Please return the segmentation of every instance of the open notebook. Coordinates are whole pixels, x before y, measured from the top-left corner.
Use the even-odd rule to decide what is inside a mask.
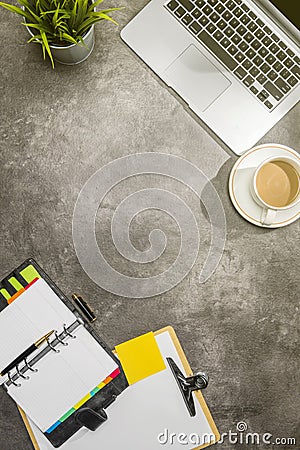
[[[32,354],[29,360],[36,362],[34,366],[38,372],[28,371],[29,379],[19,378],[15,384],[10,383],[8,376],[0,377],[0,383],[3,384],[8,393],[26,413],[41,431],[49,432],[58,424],[60,420],[74,412],[79,401],[82,405],[85,397],[119,368],[117,364],[86,329],[83,324],[78,318],[60,299],[43,279],[38,279],[28,289],[0,313],[0,371],[31,345],[51,330],[57,330],[59,336],[64,330],[64,326],[70,329],[76,338],[69,336],[64,336],[64,343],[58,343],[55,348],[60,352],[52,351],[46,344]],[[12,371],[10,376],[14,377],[17,371]]]
[[[201,392],[194,394],[196,413],[195,417],[191,417],[186,407],[173,375],[166,362],[166,369],[135,383],[125,390],[116,403],[110,407],[109,418],[96,432],[92,433],[83,428],[79,431],[68,441],[62,445],[61,450],[80,450],[84,449],[95,450],[103,449],[108,450],[155,450],[168,449],[176,450],[202,448],[219,440],[220,436],[210,413]],[[155,338],[165,363],[167,357],[172,357],[181,370],[188,376],[192,374],[190,368],[174,331],[170,326],[155,333]],[[26,415],[22,415],[36,450],[52,450],[51,445],[44,436]],[[184,433],[186,444],[179,443],[180,435]],[[175,437],[170,435],[175,432]]]

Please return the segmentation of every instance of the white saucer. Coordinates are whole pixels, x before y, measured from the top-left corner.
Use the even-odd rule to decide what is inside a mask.
[[[233,167],[229,179],[229,193],[234,206],[242,217],[253,224],[261,227],[270,228],[276,228],[285,226],[294,222],[300,217],[300,204],[296,205],[292,208],[287,210],[278,211],[275,222],[270,225],[263,225],[260,220],[262,209],[254,200],[250,191],[250,185],[255,171],[259,164],[264,160],[271,157],[277,157],[288,156],[300,161],[300,155],[294,150],[285,146],[277,144],[264,144],[251,149],[239,158]]]

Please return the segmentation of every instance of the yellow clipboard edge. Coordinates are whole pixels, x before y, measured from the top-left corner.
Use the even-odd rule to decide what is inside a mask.
[[[23,410],[22,410],[20,406],[18,406],[18,410],[19,410],[21,416],[26,428],[33,445],[35,450],[40,450],[39,446],[34,434],[30,425],[27,417]]]
[[[169,333],[174,344],[177,352],[180,358],[185,371],[188,376],[192,376],[193,373],[187,359],[182,347],[176,334],[174,328],[170,326],[167,326],[153,333],[156,336],[165,332]],[[201,391],[197,391],[195,394],[206,417],[213,433],[216,437],[216,440],[198,447],[192,450],[199,450],[214,444],[220,440],[220,435],[212,416],[206,403]],[[26,415],[22,409],[18,405],[18,408],[29,435],[35,450],[40,450],[40,448],[35,437]]]

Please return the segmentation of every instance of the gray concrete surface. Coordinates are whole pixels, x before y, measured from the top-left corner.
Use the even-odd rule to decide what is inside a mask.
[[[111,346],[150,330],[155,330],[169,324],[175,328],[193,368],[207,370],[211,380],[205,396],[221,432],[235,431],[237,422],[245,421],[252,432],[271,433],[274,437],[296,437],[298,445],[271,445],[219,444],[221,449],[272,448],[299,448],[299,322],[299,222],[282,229],[268,230],[257,228],[243,220],[233,208],[227,193],[228,176],[236,157],[207,131],[120,40],[119,30],[107,24],[96,27],[96,48],[89,60],[77,67],[58,66],[53,71],[48,62],[43,63],[39,46],[26,45],[26,30],[19,25],[20,19],[1,9],[0,84],[0,143],[1,147],[0,210],[1,237],[0,268],[3,275],[28,257],[34,256],[68,296],[74,291],[84,293],[97,312],[99,317],[95,327]],[[224,205],[228,226],[226,247],[219,268],[206,284],[199,286],[198,277],[208,249],[209,225],[196,199],[175,183],[155,178],[136,182],[136,186],[160,185],[172,189],[184,197],[200,218],[202,243],[197,263],[184,281],[166,294],[153,298],[134,300],[115,296],[104,291],[90,280],[79,264],[73,246],[71,229],[73,208],[78,194],[87,178],[105,164],[128,153],[162,151],[181,156],[196,164],[212,179]],[[97,231],[99,245],[114,267],[129,274],[136,274],[135,266],[126,264],[112,246],[109,227],[113,211],[123,197],[135,187],[135,183],[128,183],[109,196],[99,213]],[[32,446],[15,406],[9,397],[0,392],[0,450],[30,450]],[[137,247],[143,249],[147,243],[148,233],[158,221],[171,237],[162,262],[151,265],[148,273],[156,273],[176,256],[179,238],[172,221],[162,215],[147,212],[133,223],[132,238]],[[263,138],[263,142],[279,142],[300,150],[300,104]],[[121,2],[127,6],[118,16],[121,27],[147,2]]]

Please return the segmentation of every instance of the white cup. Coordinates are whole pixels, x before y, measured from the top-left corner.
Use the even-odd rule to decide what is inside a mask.
[[[262,207],[261,222],[264,225],[270,225],[274,222],[277,215],[279,211],[288,210],[292,208],[299,203],[300,199],[300,163],[295,159],[288,157],[272,157],[265,160],[259,165],[255,171],[250,187],[251,187],[251,193],[256,203]],[[258,191],[257,184],[257,178],[259,173],[263,166],[273,161],[284,162],[288,164],[293,167],[298,175],[298,191],[292,202],[284,206],[276,206],[266,203],[261,197]]]

